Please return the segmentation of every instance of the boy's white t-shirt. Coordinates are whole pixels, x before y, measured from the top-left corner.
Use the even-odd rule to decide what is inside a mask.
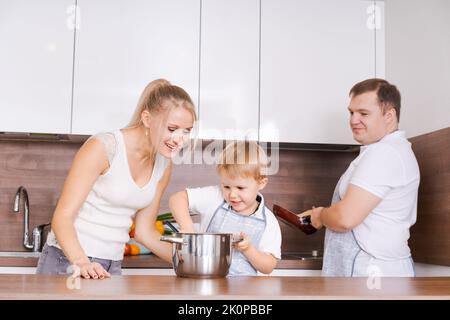
[[[217,208],[223,203],[224,199],[221,190],[219,186],[207,186],[209,187],[191,188],[186,189],[189,201],[189,211],[200,214],[200,228],[196,232],[205,232]],[[281,259],[281,232],[278,221],[272,212],[265,206],[266,223],[266,227],[262,235],[258,246],[256,247],[259,251],[272,254],[276,259]],[[261,202],[257,210],[254,215],[254,217],[263,219],[262,209],[264,206],[264,197],[260,194],[261,198]]]

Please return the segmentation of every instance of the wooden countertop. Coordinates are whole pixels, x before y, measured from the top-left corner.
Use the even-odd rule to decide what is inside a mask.
[[[121,267],[125,268],[172,268],[171,264],[164,261],[153,254],[148,255],[126,256]],[[320,270],[322,266],[322,259],[317,259],[301,260],[288,257],[283,257],[283,259],[278,262],[277,269],[299,269]],[[36,267],[38,259],[37,258],[7,257],[0,257],[0,267]]]
[[[2,274],[0,278],[0,299],[152,299],[194,300],[205,299],[264,299],[268,300],[285,299],[450,299],[450,277],[427,278],[381,278],[381,289],[367,289],[367,278],[290,277],[232,277],[216,279],[201,279],[181,278],[174,276],[116,276],[110,279],[102,280],[80,280],[80,289],[67,289],[67,276],[19,275],[8,275]]]

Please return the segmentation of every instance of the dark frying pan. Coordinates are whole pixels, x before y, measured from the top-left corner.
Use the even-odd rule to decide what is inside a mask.
[[[293,227],[302,231],[308,235],[313,233],[318,230],[311,224],[311,216],[307,216],[301,217],[298,216],[293,212],[287,209],[281,207],[277,205],[273,205],[273,213],[283,221]]]

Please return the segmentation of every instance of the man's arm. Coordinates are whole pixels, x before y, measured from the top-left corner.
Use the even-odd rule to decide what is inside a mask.
[[[311,214],[311,222],[316,228],[320,228],[323,225],[332,230],[338,232],[345,232],[351,230],[364,221],[364,220],[381,201],[382,199],[367,191],[355,185],[349,184],[346,194],[342,200],[326,208],[318,208],[304,212],[300,216],[308,215]]]

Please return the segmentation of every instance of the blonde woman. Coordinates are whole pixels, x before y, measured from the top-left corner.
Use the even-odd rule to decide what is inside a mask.
[[[135,238],[168,261],[166,244],[158,241],[157,232],[154,224],[162,195],[168,183],[171,173],[171,158],[180,148],[192,129],[196,116],[192,100],[182,88],[172,85],[167,80],[155,80],[147,85],[142,94],[132,120],[126,128],[110,132],[100,133],[92,137],[85,142],[76,155],[66,180],[52,220],[52,228],[38,263],[37,274],[66,274],[74,264],[85,279],[103,279],[114,274],[121,274],[121,262],[123,258],[124,246],[129,239],[128,233],[134,215],[136,219]]]

